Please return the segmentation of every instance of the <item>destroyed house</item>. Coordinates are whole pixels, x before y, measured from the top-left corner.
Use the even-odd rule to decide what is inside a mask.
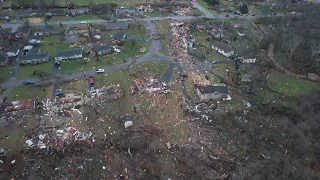
[[[14,33],[17,37],[18,38],[23,38],[28,36],[31,28],[27,26],[22,26],[24,27],[19,27]]]
[[[207,30],[208,34],[212,35],[213,37],[217,39],[225,37],[224,36],[224,35],[220,28],[211,28],[213,29],[209,29]]]
[[[41,54],[32,54],[22,55],[18,57],[18,62],[21,64],[36,64],[46,62],[49,60],[49,54],[47,53],[43,53]]]
[[[123,96],[123,90],[121,89],[119,84],[115,85],[105,86],[99,89],[97,89],[90,91],[91,96],[92,98],[99,97],[107,98],[109,100],[115,99],[119,98]]]
[[[68,50],[64,51],[56,52],[55,59],[56,61],[67,60],[71,59],[82,58],[82,49],[76,49],[72,50]]]
[[[40,44],[41,42],[41,36],[31,36],[33,37],[29,38],[28,42],[31,44]]]
[[[212,21],[208,23],[208,27],[211,28],[215,28],[213,27],[220,28],[222,26],[223,26],[224,23],[221,21]]]
[[[93,51],[98,53],[98,55],[102,55],[111,53],[112,51],[112,47],[111,47],[107,45],[104,45],[100,46],[94,46],[92,49]]]
[[[119,41],[123,41],[126,37],[127,36],[125,32],[119,31],[121,32],[115,32],[117,33],[113,34],[112,39],[115,40]]]
[[[0,66],[7,66],[8,64],[8,56],[0,56]]]
[[[127,23],[121,22],[117,22],[115,23],[105,23],[105,28],[108,30],[125,29],[128,29],[129,28],[129,24]]]
[[[31,99],[27,100],[23,100],[8,102],[4,102],[0,104],[0,114],[3,115],[10,113],[25,113],[26,111],[30,111],[35,109],[35,101]]]
[[[206,102],[212,100],[219,100],[228,97],[229,95],[228,91],[228,87],[224,85],[207,85],[209,86],[196,85],[196,93],[198,97],[201,102]]]
[[[83,94],[81,93],[77,93],[73,94],[66,94],[65,97],[61,98],[58,97],[50,98],[47,99],[46,103],[44,103],[47,111],[53,112],[57,113],[64,110],[69,110],[75,107],[84,105],[83,104]]]

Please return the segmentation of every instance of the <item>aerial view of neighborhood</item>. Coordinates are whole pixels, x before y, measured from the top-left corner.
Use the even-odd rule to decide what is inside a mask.
[[[320,0],[0,0],[0,180],[90,179],[121,180],[187,180],[191,179],[224,180],[313,180],[320,179],[320,55]]]

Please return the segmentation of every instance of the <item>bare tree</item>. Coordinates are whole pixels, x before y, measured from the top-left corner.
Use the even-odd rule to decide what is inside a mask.
[[[286,35],[282,37],[282,41],[281,46],[287,57],[287,60],[291,60],[292,56],[296,50],[299,46],[302,41],[303,40],[301,36],[294,34],[289,34],[291,35]]]
[[[308,44],[308,46],[310,50],[311,57],[314,57],[320,54],[320,41],[317,42],[316,40],[311,40]]]
[[[99,54],[96,48],[92,48],[92,50],[94,53],[97,61],[101,60],[99,58]]]
[[[132,47],[135,47],[136,44],[136,40],[134,39],[132,39],[131,42]]]
[[[28,27],[30,27],[30,22],[27,18],[25,21],[24,19],[24,25]]]
[[[60,21],[59,26],[62,30],[63,29],[63,25]]]

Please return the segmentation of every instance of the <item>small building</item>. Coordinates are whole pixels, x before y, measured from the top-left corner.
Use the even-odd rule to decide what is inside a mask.
[[[127,36],[125,32],[121,31],[120,32],[116,32],[116,33],[112,35],[112,39],[115,40],[120,41],[124,41],[125,40]]]
[[[19,55],[20,51],[21,50],[17,47],[13,47],[9,48],[6,52],[6,55],[9,57],[15,57]]]
[[[8,56],[0,56],[0,66],[7,66],[8,64],[9,59]]]
[[[196,93],[198,97],[201,102],[206,102],[212,100],[220,100],[224,98],[229,99],[230,97],[228,91],[228,87],[224,85],[220,85],[218,84],[216,85],[207,85],[209,86],[196,85]]]
[[[41,63],[46,62],[49,60],[49,54],[47,53],[41,53],[43,54],[39,54],[23,55],[18,57],[18,62],[21,64],[37,64]]]
[[[104,45],[100,46],[94,46],[92,49],[93,53],[96,53],[93,51],[97,51],[98,55],[103,55],[111,53],[113,48],[107,45]]]
[[[212,35],[214,38],[218,39],[222,38],[221,39],[224,37],[224,33],[222,32],[220,28],[214,28],[207,30],[208,34]]]
[[[231,45],[228,44],[223,42],[216,42],[218,43],[214,43],[212,46],[212,49],[216,50],[219,53],[225,56],[225,57],[229,57],[233,55],[234,53],[234,51]]]
[[[117,22],[115,23],[105,23],[105,28],[108,30],[125,29],[128,29],[129,28],[129,24],[124,22]]]
[[[56,52],[55,59],[57,61],[66,60],[73,59],[82,58],[82,49],[76,49],[72,50],[68,50],[64,51]]]
[[[28,42],[30,43],[28,44],[34,44],[32,45],[36,44],[40,44],[41,42],[41,36],[31,36],[33,37],[29,38]]]

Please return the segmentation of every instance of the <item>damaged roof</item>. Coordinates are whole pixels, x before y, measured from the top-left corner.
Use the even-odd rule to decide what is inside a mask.
[[[119,32],[115,32],[117,33],[113,34],[112,39],[116,39],[119,40],[123,39],[126,34],[125,32],[121,31]]]
[[[228,94],[228,88],[227,86],[217,85],[213,85],[205,86],[197,85],[197,87],[202,94],[216,93],[227,94]]]
[[[38,54],[40,53],[40,48],[35,47],[31,49],[27,52],[27,55]]]
[[[24,27],[20,27],[14,32],[17,33],[29,33],[30,29],[30,27],[26,26],[22,26]]]
[[[49,56],[49,54],[47,53],[44,53],[40,54],[32,54],[30,55],[28,54],[24,56],[19,56],[18,61],[33,60],[37,59],[41,59],[48,58]]]

